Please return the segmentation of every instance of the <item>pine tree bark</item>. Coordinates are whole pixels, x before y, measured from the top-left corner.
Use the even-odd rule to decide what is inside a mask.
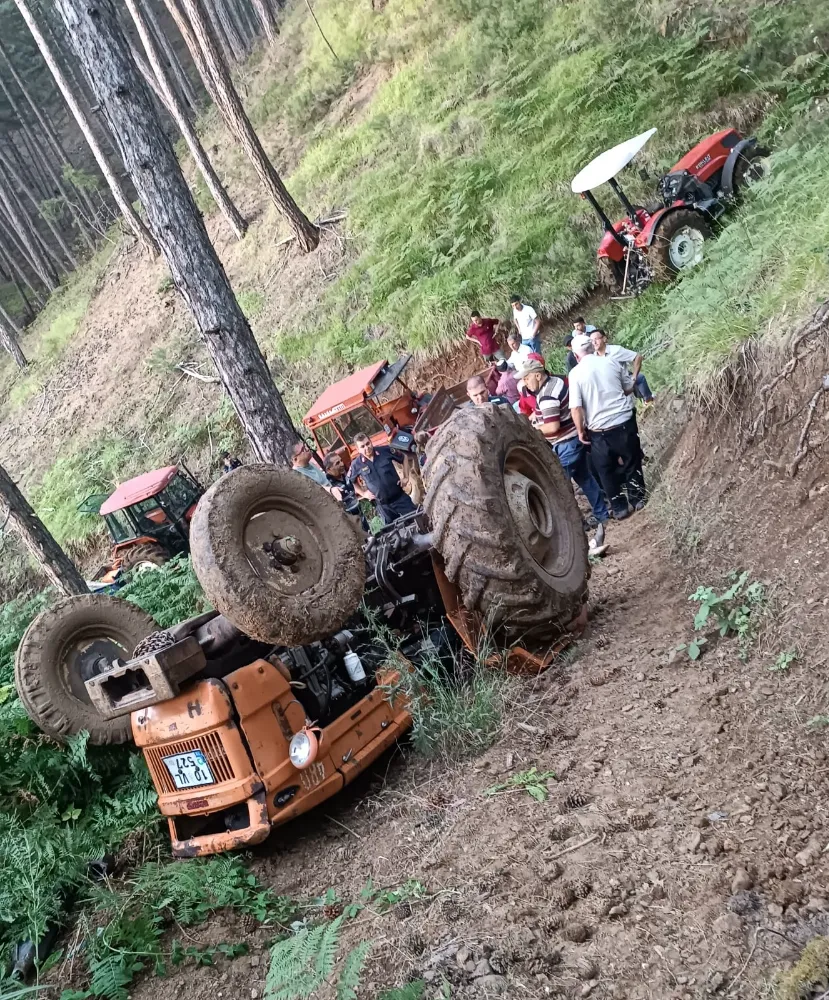
[[[229,64],[235,62],[235,57],[230,45],[230,42],[223,30],[222,26],[214,0],[201,0],[203,12],[210,24],[214,37],[224,59]]]
[[[40,249],[27,226],[24,219],[17,210],[6,184],[0,182],[0,205],[7,221],[11,228],[10,232],[15,240],[21,246],[30,265],[49,290],[55,290],[59,284],[52,268],[43,256]]]
[[[7,194],[18,215],[22,220],[32,240],[38,248],[43,259],[51,274],[58,280],[59,273],[68,274],[68,269],[65,262],[38,228],[37,219],[42,218],[39,207],[35,202],[34,212],[22,202],[21,196],[16,187],[8,176],[0,168],[0,178],[5,182]]]
[[[313,250],[319,245],[319,229],[306,217],[285,187],[279,175],[268,158],[246,114],[240,98],[234,87],[227,64],[222,57],[207,19],[201,8],[200,0],[181,0],[181,8],[176,0],[163,0],[186,41],[211,96],[227,126],[249,157],[268,194],[291,228],[301,249],[305,252]]]
[[[0,465],[0,502],[7,507],[10,520],[14,523],[27,547],[57,590],[65,596],[89,593],[88,586],[75,566],[36,514],[6,470]]]
[[[124,160],[178,288],[191,312],[258,459],[280,465],[289,464],[296,432],[249,325],[236,300],[226,274],[210,240],[169,141],[154,110],[150,95],[135,65],[117,19],[112,0],[55,0],[80,60],[90,76],[97,99],[105,109],[124,154]]]
[[[19,264],[17,256],[0,239],[0,260],[6,268],[8,273],[12,275],[19,290],[30,311],[34,312],[22,286],[29,289],[29,293],[40,308],[45,307],[45,301],[38,290],[32,283]]]
[[[265,0],[252,0],[252,5],[262,29],[269,44],[274,42],[276,35],[274,23],[271,16],[271,12]]]
[[[26,368],[28,363],[17,339],[22,333],[15,321],[0,303],[0,345],[12,358],[20,369]]]
[[[139,0],[142,11],[145,14],[155,40],[163,53],[181,95],[193,113],[198,112],[198,102],[194,88],[184,68],[166,34],[163,30],[152,6],[152,0]]]
[[[14,164],[4,150],[0,146],[0,166],[9,176],[16,187],[27,199],[31,203],[32,207],[41,217],[68,261],[76,269],[79,264],[73,253],[65,241],[57,226],[44,214],[36,197],[28,186],[22,179]]]
[[[7,259],[3,254],[2,249],[0,245],[0,277],[4,282],[11,283],[14,287],[22,304],[24,325],[27,325],[34,320],[36,314],[29,300],[27,295],[18,278],[9,265]]]
[[[153,238],[131,204],[120,182],[114,173],[104,154],[92,129],[90,122],[73,93],[63,72],[49,46],[28,5],[29,0],[13,0],[16,6],[31,32],[40,51],[97,162],[128,225],[138,239],[149,251],[152,257],[157,256],[158,248]]]
[[[124,0],[134,22],[149,63],[150,84],[154,78],[159,98],[178,127],[199,170],[215,202],[224,215],[237,239],[242,239],[247,229],[247,223],[233,202],[219,179],[167,76],[141,3],[137,0]]]
[[[225,19],[227,31],[234,47],[238,49],[239,55],[238,62],[244,61],[250,51],[249,39],[241,20],[237,9],[234,0],[217,0],[221,16]]]
[[[30,109],[46,140],[47,144],[54,152],[58,163],[62,168],[66,165],[73,166],[47,114],[42,111],[37,103],[32,97],[15,68],[6,50],[0,42],[0,55],[12,78]],[[92,203],[84,191],[73,186],[80,200],[85,203],[88,210],[93,211]]]

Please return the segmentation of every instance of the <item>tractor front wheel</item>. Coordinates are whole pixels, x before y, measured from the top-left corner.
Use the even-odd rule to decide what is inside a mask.
[[[691,269],[702,261],[704,253],[704,242],[713,236],[710,227],[702,214],[692,209],[679,208],[666,215],[658,225],[653,242],[648,251],[648,258],[654,281],[663,282],[671,281],[680,273]]]
[[[15,681],[19,696],[28,715],[44,733],[60,740],[86,730],[93,744],[123,743],[129,739],[131,731],[129,717],[106,720],[100,717],[88,698],[85,682],[110,667],[114,659],[130,660],[139,641],[159,628],[152,618],[135,605],[125,600],[100,594],[87,594],[64,598],[39,614],[29,626],[20,643],[15,657]]]
[[[134,546],[125,553],[121,561],[121,569],[142,572],[154,570],[168,561],[171,556],[159,545],[146,543]]]
[[[740,199],[755,184],[767,174],[767,161],[770,151],[764,147],[756,146],[750,146],[744,152],[740,154],[735,165],[732,180],[732,188],[733,198]]]
[[[250,638],[286,646],[300,646],[326,637],[339,630],[360,604],[365,586],[365,559],[353,519],[327,491],[309,478],[292,470],[260,464],[243,466],[220,478],[201,499],[191,524],[190,543],[194,570],[211,604]]]

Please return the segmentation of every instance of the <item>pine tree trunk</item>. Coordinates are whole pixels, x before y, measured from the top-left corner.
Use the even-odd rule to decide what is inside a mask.
[[[250,7],[241,0],[230,0],[237,21],[241,28],[247,51],[250,52],[257,42],[260,31],[258,20],[254,16]]]
[[[34,213],[24,204],[15,186],[1,168],[0,179],[4,180],[7,194],[17,214],[22,220],[31,239],[39,251],[50,273],[57,281],[59,273],[68,274],[68,270],[64,261],[49,242],[44,237],[37,225],[37,219],[41,217],[39,207],[35,202]]]
[[[153,238],[131,204],[120,182],[111,168],[100,146],[87,117],[74,95],[62,70],[58,64],[28,6],[29,0],[13,0],[30,30],[40,51],[98,164],[127,223],[140,242],[143,243],[153,257],[157,256],[158,248]]]
[[[28,363],[19,344],[17,338],[23,334],[13,319],[0,303],[0,344],[14,360],[19,369],[25,369]]]
[[[6,282],[13,284],[22,304],[23,312],[23,324],[27,325],[34,320],[36,314],[29,300],[27,295],[18,278],[11,268],[6,257],[3,255],[2,246],[0,246],[0,277]]]
[[[64,596],[89,593],[88,586],[75,566],[36,514],[4,468],[0,465],[0,501],[7,507],[10,519],[17,528],[24,542],[54,586]]]
[[[237,61],[242,62],[250,52],[250,46],[247,34],[236,7],[234,0],[217,0],[221,12],[226,21],[227,29],[233,45],[238,48],[239,56]]]
[[[265,0],[252,0],[252,5],[268,43],[273,43],[275,39],[276,35],[274,24],[271,16],[271,12]]]
[[[224,59],[229,64],[235,61],[233,53],[231,49],[229,40],[223,31],[214,0],[200,0],[203,12],[210,24],[214,37]]]
[[[250,159],[268,194],[293,231],[301,250],[308,252],[315,249],[319,242],[319,229],[305,216],[288,191],[265,153],[260,141],[247,116],[238,94],[234,88],[227,64],[222,58],[209,24],[201,9],[200,0],[181,0],[185,18],[176,0],[163,0],[182,33],[216,106],[229,129]]]
[[[50,291],[57,288],[58,282],[50,266],[43,256],[23,218],[17,210],[6,184],[0,182],[0,205],[10,228],[9,232],[21,248],[34,271]]]
[[[236,300],[226,274],[214,250],[169,141],[155,112],[149,94],[138,72],[118,22],[112,0],[55,0],[80,60],[88,72],[97,97],[114,128],[133,182],[146,208],[149,223],[160,244],[174,280],[191,311],[258,459],[282,465],[290,463],[290,452],[297,435],[250,327]]]
[[[65,165],[71,166],[71,162],[53,126],[48,117],[40,108],[31,96],[11,61],[7,52],[0,43],[0,54],[14,81],[32,112],[46,140],[47,144],[54,151],[57,161],[61,168]],[[75,189],[80,199],[87,204],[87,209],[92,210],[92,205],[85,192],[76,188]]]
[[[166,73],[148,23],[139,0],[124,0],[132,17],[149,62],[150,83],[157,89],[159,97],[179,129],[197,166],[201,173],[210,192],[229,224],[237,239],[242,239],[247,229],[247,223],[228,195],[211,164],[196,133],[182,107]]]
[[[0,146],[0,166],[4,169],[18,189],[29,201],[36,212],[38,212],[73,268],[77,268],[78,262],[71,250],[64,240],[58,228],[41,210],[40,204],[31,190],[22,180],[14,165]]]
[[[27,304],[30,311],[34,311],[23,290],[23,286],[27,287],[33,299],[41,309],[45,306],[45,301],[38,290],[34,286],[19,264],[17,255],[0,239],[0,260],[6,268],[8,273],[13,276],[20,292]]]
[[[196,113],[198,109],[198,102],[194,88],[185,70],[174,49],[162,28],[155,12],[152,7],[152,0],[139,0],[140,5],[150,25],[151,32],[159,46],[170,69],[179,91],[192,112]]]

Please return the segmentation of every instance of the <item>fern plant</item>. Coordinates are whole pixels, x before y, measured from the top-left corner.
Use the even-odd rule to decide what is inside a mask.
[[[355,1000],[363,968],[372,942],[361,942],[344,956],[337,969],[337,955],[344,915],[332,921],[321,923],[313,927],[303,927],[291,936],[276,943],[271,950],[271,961],[266,981],[265,1000],[306,1000],[326,983],[336,987],[337,1000]]]

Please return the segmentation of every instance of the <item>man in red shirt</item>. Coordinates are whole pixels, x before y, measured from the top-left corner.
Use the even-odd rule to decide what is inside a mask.
[[[479,346],[483,357],[486,362],[490,362],[505,359],[497,338],[497,329],[499,325],[499,320],[494,318],[483,318],[478,310],[473,310],[470,324],[465,335],[468,340],[476,342]]]

